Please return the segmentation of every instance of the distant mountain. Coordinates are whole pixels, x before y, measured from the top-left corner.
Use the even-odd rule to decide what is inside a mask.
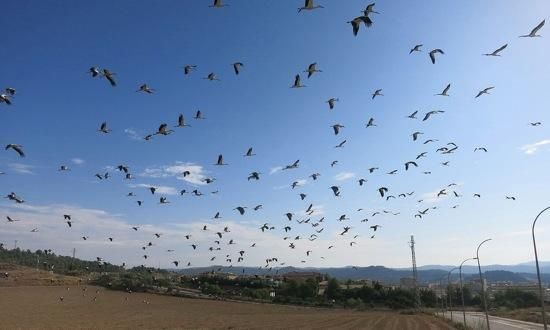
[[[320,268],[309,267],[305,268],[287,267],[273,268],[270,272],[267,268],[249,267],[239,267],[211,266],[209,267],[204,267],[173,270],[183,274],[190,275],[197,275],[201,273],[214,271],[229,272],[238,275],[242,274],[249,275],[269,275],[282,274],[294,271],[309,271],[322,273],[341,280],[351,279],[352,280],[367,279],[375,281],[379,281],[386,284],[398,284],[401,278],[412,277],[412,271],[409,269],[392,269],[381,266],[355,267],[350,266],[346,267]],[[503,270],[484,270],[484,275],[490,281],[532,282],[536,282],[536,275],[530,273],[514,272]],[[444,266],[432,266],[441,268],[437,269],[419,269],[425,267],[419,267],[418,274],[419,283],[425,284],[438,282],[441,279],[446,280],[446,276],[448,272]],[[465,280],[477,279],[477,267],[475,272],[463,272]],[[451,278],[452,282],[458,280],[458,271],[453,271]],[[550,282],[550,273],[542,274],[543,281]]]
[[[512,272],[517,273],[529,273],[536,274],[535,262],[531,261],[514,265],[482,265],[482,272],[489,271],[495,271],[500,270]],[[423,270],[430,269],[428,270],[439,269],[447,271],[457,266],[441,265],[425,265],[418,267],[418,270]],[[478,273],[478,269],[477,265],[474,260],[473,262],[471,262],[475,265],[464,265],[462,268],[463,273],[469,274],[470,273]],[[544,261],[539,263],[541,273],[550,273],[550,261]]]

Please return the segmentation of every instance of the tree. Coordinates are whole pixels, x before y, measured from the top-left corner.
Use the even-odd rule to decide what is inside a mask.
[[[342,293],[341,294],[341,289],[338,282],[335,278],[331,278],[328,282],[327,288],[325,292],[327,298],[337,300],[341,297]]]

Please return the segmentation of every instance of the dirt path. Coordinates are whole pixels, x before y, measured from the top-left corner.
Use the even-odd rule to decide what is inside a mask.
[[[333,310],[273,305],[249,304],[181,298],[137,293],[129,294],[96,287],[52,287],[31,286],[27,287],[0,287],[0,329],[35,328],[128,328],[176,328],[261,329],[296,329],[300,328],[339,329],[451,329],[444,321],[425,315],[404,315],[388,312],[361,312],[342,310]]]

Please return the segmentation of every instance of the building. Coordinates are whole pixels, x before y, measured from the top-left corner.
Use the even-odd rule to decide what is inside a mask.
[[[400,287],[404,288],[411,289],[415,288],[416,284],[416,282],[414,278],[410,277],[406,277],[404,278],[400,278]]]

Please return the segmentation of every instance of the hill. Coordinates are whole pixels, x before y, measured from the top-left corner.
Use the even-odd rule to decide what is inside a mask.
[[[274,268],[271,272],[264,268],[248,267],[239,267],[212,266],[208,267],[203,267],[184,269],[171,269],[174,271],[188,275],[196,275],[202,273],[215,271],[249,275],[267,275],[282,274],[295,271],[310,271],[322,273],[341,280],[352,280],[367,279],[377,281],[388,284],[398,284],[401,278],[412,277],[412,271],[403,269],[393,269],[380,266],[356,267],[324,268],[316,268],[310,267],[306,268],[288,267]],[[489,281],[508,281],[516,283],[525,282],[536,282],[536,275],[529,273],[518,273],[500,270],[483,272]],[[424,269],[418,271],[418,276],[419,282],[424,284],[437,282],[448,273],[442,269]],[[476,279],[479,273],[475,273],[465,274],[465,280]],[[550,281],[550,274],[542,274],[543,281]],[[458,272],[452,272],[451,280],[456,280],[458,277]]]
[[[0,263],[0,287],[27,286],[41,286],[64,285],[76,285],[80,283],[80,278],[72,276],[65,276],[48,271],[40,270],[28,267],[10,264]]]

